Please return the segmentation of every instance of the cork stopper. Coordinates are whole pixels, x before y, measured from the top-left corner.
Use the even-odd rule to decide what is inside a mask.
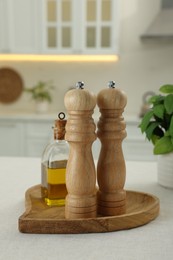
[[[65,116],[66,115],[62,112],[61,112],[58,114],[58,118],[60,118],[55,120],[54,135],[54,139],[59,140],[64,140],[65,134],[65,128],[67,120],[64,120]]]
[[[84,89],[84,83],[82,82],[78,82],[76,85],[76,89],[69,90],[66,94],[65,97],[64,101],[66,109],[69,111],[78,111],[93,110],[96,104],[96,99],[95,95],[87,90]]]
[[[98,105],[100,109],[122,109],[126,106],[127,102],[127,97],[125,93],[126,92],[124,92],[118,88],[115,87],[115,83],[114,81],[110,81],[108,84],[108,88],[106,88],[100,91],[97,97],[97,105]]]

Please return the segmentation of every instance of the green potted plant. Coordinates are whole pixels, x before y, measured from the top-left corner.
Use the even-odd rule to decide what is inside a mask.
[[[139,126],[142,132],[146,134],[146,138],[153,143],[154,149],[153,147],[153,152],[155,155],[159,155],[158,166],[158,179],[159,183],[165,186],[169,187],[173,187],[173,85],[169,84],[161,86],[159,90],[161,94],[153,95],[148,101],[150,108],[143,117]],[[170,168],[167,167],[170,166]]]
[[[39,112],[46,112],[48,109],[48,103],[51,103],[52,101],[52,97],[51,92],[54,87],[50,82],[39,81],[37,84],[30,88],[25,88],[25,92],[29,93],[30,94],[32,99],[36,102],[36,111]]]

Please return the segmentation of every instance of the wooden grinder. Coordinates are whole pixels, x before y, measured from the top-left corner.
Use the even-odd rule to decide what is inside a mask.
[[[67,165],[66,174],[66,183],[68,194],[66,198],[65,207],[65,218],[70,219],[87,218],[96,217],[97,210],[96,183],[96,178],[95,167],[93,158],[91,148],[93,142],[96,138],[95,129],[96,128],[94,122],[92,118],[93,110],[96,104],[96,97],[88,91],[83,88],[83,82],[78,82],[76,89],[71,90],[66,93],[64,101],[69,116],[67,121],[65,138],[68,142],[70,147],[69,157]]]
[[[98,162],[97,169],[97,174],[99,189],[98,194],[98,213],[105,216],[110,215],[119,215],[125,213],[126,207],[126,193],[124,189],[126,171],[124,158],[122,150],[122,140],[126,137],[125,122],[122,116],[123,111],[127,101],[126,95],[119,89],[114,86],[116,82],[110,81],[109,84],[109,88],[104,89],[100,91],[97,97],[97,103],[100,110],[101,115],[99,119],[97,135],[101,142],[101,149]]]

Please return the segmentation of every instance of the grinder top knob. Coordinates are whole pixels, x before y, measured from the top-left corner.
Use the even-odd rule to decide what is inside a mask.
[[[68,91],[65,96],[64,100],[65,106],[68,111],[74,111],[89,110],[93,110],[96,104],[96,96],[92,93],[85,89],[84,88],[84,84],[83,82],[79,82],[76,84],[76,88]]]
[[[97,105],[98,105],[100,109],[122,109],[126,106],[127,102],[127,97],[124,91],[120,90],[120,89],[115,87],[115,82],[113,81],[109,81],[108,86],[108,88],[106,88],[100,91],[97,97]]]

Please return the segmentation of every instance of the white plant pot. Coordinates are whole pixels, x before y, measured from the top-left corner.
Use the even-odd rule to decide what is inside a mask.
[[[47,112],[49,107],[49,103],[46,101],[37,101],[35,107],[36,112],[39,113],[46,113]]]
[[[167,153],[169,154],[159,155],[158,158],[158,183],[163,186],[167,188],[173,188],[173,153]]]

